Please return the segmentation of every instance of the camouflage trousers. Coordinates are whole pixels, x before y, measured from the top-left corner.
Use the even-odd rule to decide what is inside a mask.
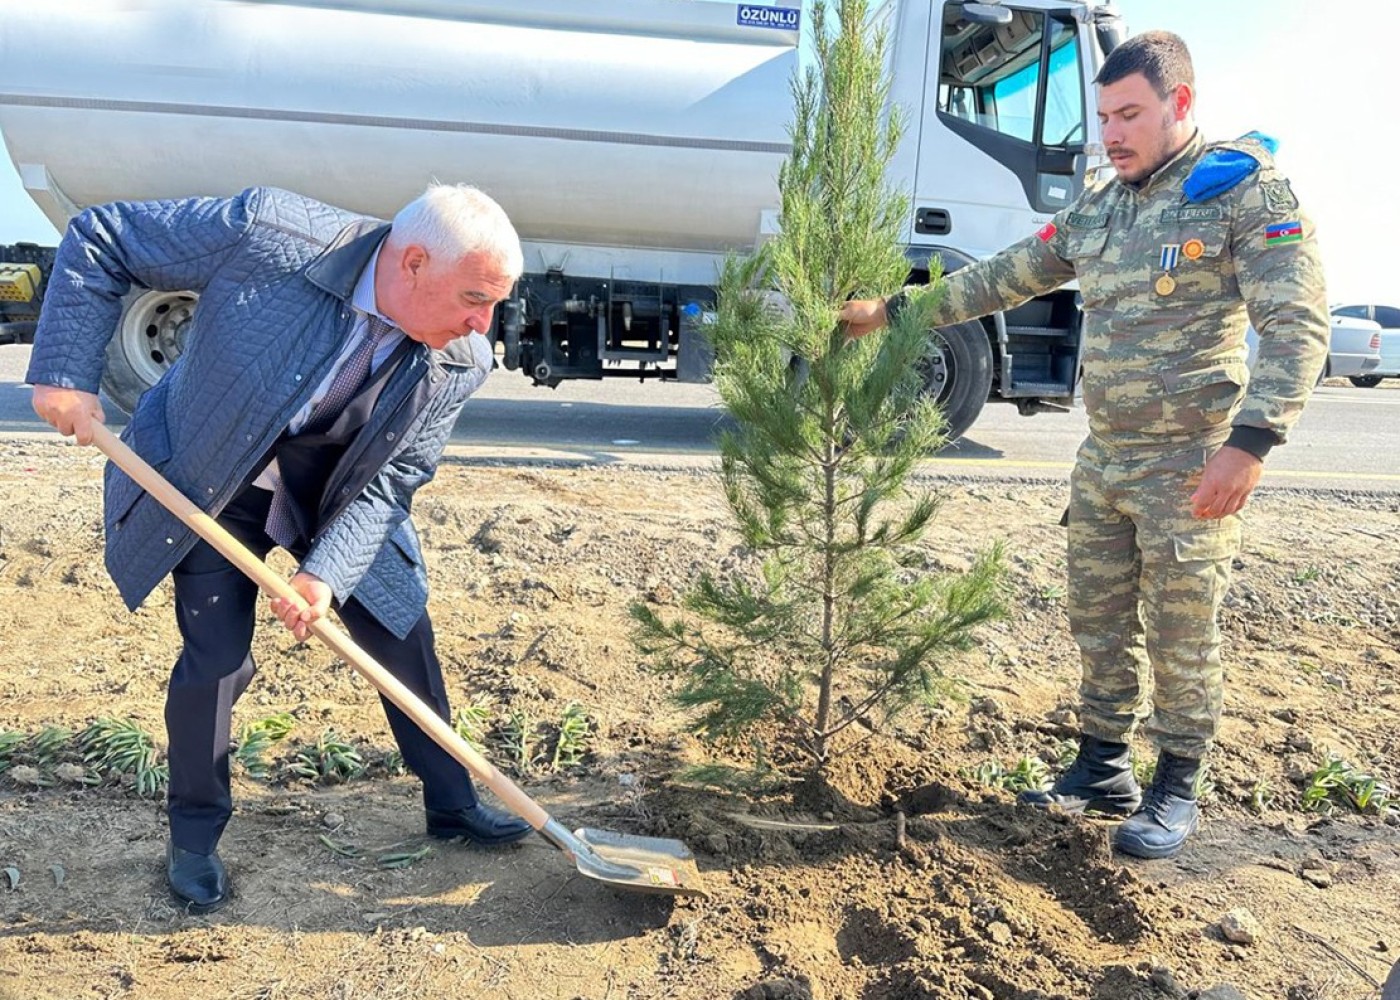
[[[1239,550],[1241,530],[1238,514],[1212,521],[1193,518],[1189,505],[1206,459],[1216,445],[1162,450],[1113,451],[1091,438],[1082,445],[1071,478],[1071,499],[1067,514],[1069,619],[1082,658],[1081,719],[1083,730],[1102,739],[1121,740],[1145,719],[1145,731],[1160,749],[1197,759],[1205,756],[1216,734],[1221,714],[1223,681],[1217,616],[1228,587],[1232,560]]]

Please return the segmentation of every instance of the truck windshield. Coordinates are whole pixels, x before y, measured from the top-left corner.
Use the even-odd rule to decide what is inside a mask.
[[[961,3],[947,2],[943,7],[936,113],[942,125],[1012,172],[1020,182],[1032,212],[1055,212],[1068,205],[1082,188],[1088,130],[1086,118],[1086,74],[1092,51],[1084,51],[1089,36],[1068,9],[1033,10],[1008,8],[1012,19],[1003,25],[968,21]]]
[[[962,20],[954,3],[946,6],[939,91],[939,110],[944,114],[1009,137],[1043,146],[1060,147],[1084,141],[1084,91],[1078,35],[1074,25],[1035,11],[1016,10],[1009,25],[976,24]]]

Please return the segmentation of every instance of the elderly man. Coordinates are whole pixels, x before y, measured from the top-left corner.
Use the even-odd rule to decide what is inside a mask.
[[[493,360],[484,332],[523,268],[519,239],[500,206],[475,188],[434,185],[386,224],[276,189],[251,189],[233,198],[111,204],[87,209],[72,221],[59,249],[28,371],[36,412],[61,432],[87,444],[103,414],[96,394],[106,345],[131,287],[197,291],[201,298],[180,360],[141,398],[123,437],[140,455],[260,557],[279,544],[300,562],[291,583],[308,610],[273,599],[271,608],[300,641],[333,604],[352,637],[446,720],[450,711],[427,609],[427,577],[409,513],[414,491],[431,478],[461,406],[486,378]],[[172,671],[165,710],[170,759],[168,881],[174,897],[191,912],[209,912],[228,901],[231,883],[215,849],[232,811],[229,758],[232,708],[256,671],[250,651],[258,591],[239,571],[110,464],[105,483],[106,568],[132,610],[171,572],[177,621],[184,644]],[[385,699],[384,708],[406,764],[422,781],[428,834],[483,844],[510,843],[529,832],[527,823],[479,802],[465,770]]]

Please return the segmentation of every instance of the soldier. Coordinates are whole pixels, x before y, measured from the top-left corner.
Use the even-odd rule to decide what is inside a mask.
[[[1312,226],[1272,159],[1272,140],[1254,133],[1234,142],[1207,143],[1194,127],[1194,74],[1186,45],[1174,34],[1155,30],[1132,38],[1110,53],[1096,79],[1104,143],[1115,174],[1097,182],[1037,233],[987,260],[952,274],[931,323],[941,326],[1009,309],[1077,278],[1084,306],[1083,397],[1091,429],[1077,455],[1067,516],[1070,625],[1082,655],[1081,735],[1078,757],[1047,792],[1023,793],[1023,802],[1127,817],[1114,834],[1117,849],[1139,857],[1162,858],[1177,854],[1199,822],[1196,791],[1221,714],[1222,684],[1217,617],[1240,540],[1240,512],[1260,479],[1263,459],[1296,422],[1324,363],[1329,334],[1323,274]],[[848,302],[840,315],[853,337],[876,330],[915,290],[890,299]],[[1144,795],[1132,772],[1127,738],[1143,718],[1160,754],[1151,785]],[[1259,333],[1259,355],[1252,374],[1245,368],[1247,319]]]

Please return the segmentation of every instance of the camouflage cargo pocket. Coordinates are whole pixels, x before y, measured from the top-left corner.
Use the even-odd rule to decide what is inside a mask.
[[[1215,299],[1233,291],[1233,269],[1229,247],[1229,230],[1219,223],[1195,229],[1184,225],[1177,265],[1172,272],[1177,283],[1171,297],[1175,302]]]
[[[1103,387],[1103,413],[1110,428],[1117,432],[1136,434],[1142,432],[1157,433],[1164,423],[1164,399],[1159,378],[1141,373],[1130,372],[1114,379]],[[1089,406],[1089,393],[1085,390],[1085,405]]]
[[[1175,434],[1192,434],[1220,427],[1228,421],[1242,396],[1248,377],[1247,369],[1242,361],[1231,361],[1188,372],[1162,374],[1163,396],[1162,419],[1164,432]]]
[[[1105,294],[1105,282],[1111,278],[1114,269],[1106,266],[1101,260],[1108,240],[1109,231],[1106,227],[1085,230],[1073,229],[1068,231],[1064,240],[1065,251],[1064,257],[1073,265],[1084,302],[1091,303],[1101,301]]]
[[[1106,227],[1080,230],[1078,229],[1068,230],[1064,240],[1066,258],[1098,257],[1103,252],[1109,233]]]
[[[1241,528],[1238,519],[1232,518],[1227,520],[1204,522],[1200,525],[1172,533],[1172,541],[1175,560],[1180,563],[1215,562],[1233,558],[1239,552],[1241,545]]]

